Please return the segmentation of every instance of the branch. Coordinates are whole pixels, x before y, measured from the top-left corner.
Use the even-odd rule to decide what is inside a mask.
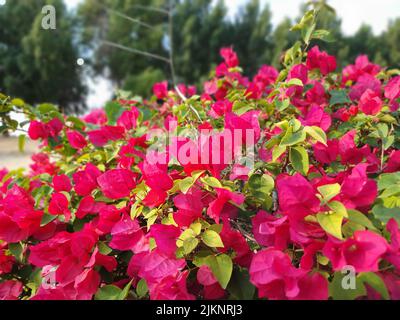
[[[138,5],[133,5],[132,7],[148,11],[151,11],[161,13],[168,15],[169,13],[169,11],[164,9],[159,8],[150,6]]]
[[[100,42],[104,45],[105,45],[119,49],[132,53],[141,55],[155,59],[166,62],[166,63],[170,64],[170,60],[168,58],[155,54],[147,52],[132,48],[127,47],[116,43],[105,40]]]
[[[121,17],[134,23],[136,23],[144,27],[151,29],[155,29],[155,27],[151,25],[141,21],[141,20],[130,17],[118,11],[116,11],[112,9],[107,9],[106,7],[106,11],[110,12],[111,13]]]

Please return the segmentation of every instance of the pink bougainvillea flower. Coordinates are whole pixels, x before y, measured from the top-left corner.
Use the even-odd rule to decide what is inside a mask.
[[[244,200],[245,200],[244,196],[240,194],[234,193],[226,189],[216,188],[215,190],[217,194],[217,198],[209,204],[209,207],[207,211],[207,214],[218,223],[221,215],[230,216],[236,213],[238,209],[228,202],[232,201],[233,204],[239,205],[243,204]]]
[[[187,265],[184,259],[178,259],[168,256],[163,253],[158,249],[157,249],[150,252],[139,254],[134,255],[131,260],[129,269],[131,274],[137,274],[140,278],[144,278],[149,286],[159,283],[163,279],[169,277],[174,277],[178,276],[180,271]]]
[[[390,234],[390,242],[389,249],[385,258],[385,260],[389,261],[392,264],[399,270],[400,270],[400,232],[398,224],[396,220],[392,218],[387,224],[386,228]]]
[[[105,126],[100,129],[90,131],[87,133],[90,141],[94,146],[98,147],[102,147],[106,145],[109,141],[115,141],[123,138],[124,136],[125,130],[123,127],[119,126]]]
[[[50,161],[50,159],[48,155],[43,153],[39,153],[38,154],[34,154],[31,158],[33,162],[30,166],[31,170],[31,175],[34,176],[46,173],[50,175],[55,175],[58,170],[55,163]]]
[[[14,280],[6,280],[8,281],[1,282],[0,285],[0,300],[18,300],[19,297],[22,293],[23,289],[23,285],[21,282]]]
[[[140,227],[137,220],[133,220],[129,217],[125,215],[119,222],[115,224],[111,231],[112,239],[110,243],[110,247],[118,250],[125,251],[131,250],[136,252],[140,251],[140,247],[143,246],[144,240],[144,233]]]
[[[86,268],[92,268],[96,266],[100,266],[104,267],[107,271],[111,272],[115,270],[117,266],[117,262],[116,258],[112,256],[108,256],[100,253],[98,248],[96,247],[93,252],[89,261],[85,267]]]
[[[202,192],[193,188],[186,194],[180,194],[175,197],[173,201],[175,206],[178,210],[173,216],[176,223],[181,227],[187,227],[193,222],[202,216],[202,212],[205,206],[202,200]]]
[[[360,55],[356,60],[354,65],[350,65],[345,68],[344,69],[342,73],[343,75],[343,83],[345,84],[349,81],[356,82],[359,78],[360,77],[366,74],[373,76],[377,75],[380,72],[381,68],[380,66],[375,64],[371,63],[366,55]]]
[[[64,175],[55,175],[53,178],[53,188],[54,188],[56,192],[62,192],[62,191],[66,192],[70,192],[72,188],[71,182],[69,177],[67,175],[63,174]]]
[[[253,226],[253,233],[256,240],[260,245],[267,247],[275,247],[276,249],[283,250],[286,248],[290,237],[289,230],[289,225],[286,217],[278,218],[264,211],[259,211],[257,215],[253,218],[252,222]]]
[[[393,78],[388,82],[388,83],[385,88],[385,97],[391,101],[398,99],[400,96],[400,76],[398,76]]]
[[[178,300],[195,300],[195,296],[189,293],[187,289],[187,278],[190,272],[186,271],[182,272],[175,276],[171,276],[163,278],[160,282],[149,285],[150,297],[151,300],[167,300],[171,301]]]
[[[243,235],[239,231],[232,229],[232,228],[227,217],[224,218],[223,226],[222,230],[220,234],[224,247],[219,249],[222,252],[228,252],[232,249],[236,255],[235,254],[234,262],[243,267],[248,268],[250,264],[253,255],[247,242]]]
[[[374,202],[376,198],[378,193],[377,184],[374,180],[368,178],[367,173],[368,164],[359,164],[352,170],[351,174],[344,179],[341,188],[340,198],[343,203],[347,208],[354,209],[356,208],[361,209],[368,207]]]
[[[37,231],[40,227],[41,220],[43,215],[42,211],[35,210],[34,205],[34,199],[29,195],[27,191],[16,185],[15,185],[9,190],[8,190],[3,200],[0,200],[0,240],[10,243],[18,242],[24,240]]]
[[[76,131],[67,131],[66,135],[69,142],[72,148],[79,150],[83,149],[87,144],[87,142],[85,138],[80,132]]]
[[[102,175],[97,178],[98,185],[103,193],[107,198],[114,199],[119,199],[124,198],[129,196],[131,192],[136,186],[136,175],[132,171],[125,169],[114,169],[106,172]]]
[[[69,202],[66,196],[62,193],[56,193],[51,196],[51,199],[49,205],[48,210],[51,215],[64,215],[65,217],[66,222],[68,222],[69,221],[71,217],[71,213],[68,208],[69,206]]]
[[[315,274],[306,275],[300,278],[298,282],[299,292],[297,296],[292,299],[294,300],[328,300],[329,296],[328,281],[322,274],[318,273],[313,273]]]
[[[98,219],[95,220],[93,224],[95,225],[96,229],[99,234],[106,234],[110,233],[115,224],[120,221],[121,217],[121,210],[118,210],[115,206],[111,205],[103,205],[100,207]]]
[[[6,252],[4,249],[0,249],[0,275],[5,274],[11,272],[13,266],[16,261],[14,257],[14,256],[6,254]]]
[[[339,139],[338,146],[339,153],[341,160],[342,164],[351,164],[355,165],[359,163],[370,154],[370,150],[368,145],[366,145],[362,148],[357,148],[355,142],[356,130],[352,130],[347,133],[341,138]]]
[[[134,106],[131,110],[127,110],[123,112],[117,121],[118,126],[125,128],[127,130],[131,130],[136,128],[137,124],[137,120],[139,116],[139,111]]]
[[[349,95],[350,99],[355,100],[359,100],[365,92],[369,89],[373,91],[376,95],[380,96],[381,94],[381,82],[375,77],[369,74],[365,74],[361,76],[358,79],[357,83],[353,86]]]
[[[327,104],[327,95],[324,87],[320,82],[316,81],[310,81],[310,82],[313,86],[311,89],[306,92],[306,100],[311,104],[321,105],[320,106]]]
[[[82,219],[89,215],[97,214],[104,205],[103,203],[99,203],[95,201],[95,199],[91,196],[85,196],[80,202],[77,210],[75,214],[78,219]]]
[[[262,84],[264,88],[275,83],[275,82],[278,77],[279,73],[274,67],[266,65],[263,65],[259,70],[256,76],[254,77],[253,82],[258,84]]]
[[[320,51],[318,46],[314,46],[308,53],[307,60],[307,66],[310,70],[314,69],[318,69],[320,70],[322,75],[326,75],[336,70],[337,65],[335,57],[327,54],[325,51]]]
[[[239,132],[242,136],[242,142],[248,146],[250,146],[256,143],[260,140],[261,135],[261,131],[259,121],[260,111],[250,111],[246,113],[239,116],[231,112],[226,114],[225,119],[225,129],[230,130],[234,138]]]
[[[338,157],[339,153],[339,144],[338,140],[329,140],[326,145],[323,144],[319,142],[314,145],[313,146],[314,155],[318,162],[322,163],[323,164],[331,164],[331,163],[336,161]]]
[[[162,82],[154,84],[153,88],[153,92],[155,96],[159,99],[163,99],[167,98],[168,94],[168,83],[169,82],[166,81]]]
[[[222,288],[213,274],[211,270],[208,266],[201,266],[198,271],[197,274],[197,280],[200,284],[204,286],[204,298],[207,300],[214,300],[221,299],[225,297],[226,293]]]
[[[90,195],[92,191],[98,187],[97,178],[101,176],[102,172],[94,165],[88,162],[84,170],[79,171],[73,174],[73,179],[75,186],[74,188],[76,193],[80,196],[85,196]]]
[[[233,50],[232,48],[226,47],[228,48],[223,48],[220,50],[220,54],[228,68],[233,68],[238,66],[239,64],[239,60],[237,55]]]
[[[181,233],[180,229],[172,225],[162,225],[158,224],[152,226],[149,233],[150,237],[154,238],[157,246],[161,251],[167,255],[174,256],[177,248],[176,246],[176,242]]]
[[[300,278],[304,276],[306,272],[295,268],[292,264],[289,256],[281,251],[273,249],[267,249],[257,253],[253,259],[249,270],[250,276],[250,280],[258,289],[259,298],[267,298],[272,300],[287,299],[294,298],[299,295],[300,291],[299,285],[298,283]]]
[[[319,106],[315,105],[310,108],[310,109],[307,113],[304,119],[300,119],[303,125],[306,126],[317,126],[321,128],[322,130],[326,131],[330,128],[332,121],[331,117],[328,113],[324,112],[323,108]]]
[[[370,231],[356,231],[353,237],[344,241],[340,241],[336,239],[330,238],[323,249],[323,254],[331,261],[333,269],[336,271],[341,271],[343,267],[349,265],[354,267],[357,272],[375,272],[379,270],[378,264],[380,260],[384,256],[388,249],[388,244],[383,237]]]
[[[32,121],[31,122],[28,130],[28,134],[30,138],[30,139],[35,140],[42,139],[46,139],[49,135],[46,125],[39,121],[34,120]]]
[[[400,171],[400,151],[393,151],[390,155],[388,159],[388,161],[384,171],[386,172],[384,173],[391,173],[395,172]]]
[[[233,104],[228,100],[226,99],[215,102],[213,105],[212,104],[209,114],[212,118],[218,118],[225,115],[226,114],[232,112],[232,108]]]
[[[294,86],[288,89],[286,95],[291,96],[295,94],[301,94],[303,90],[304,85],[306,85],[308,81],[308,70],[305,64],[299,64],[294,66],[293,66],[289,72],[287,80],[289,81],[293,79],[298,79],[302,82],[303,86],[299,86]]]
[[[104,109],[100,108],[99,109],[95,109],[91,110],[91,112],[84,117],[83,116],[83,120],[87,123],[95,125],[103,125],[107,123],[107,117]]]
[[[297,173],[295,176],[281,175],[277,177],[277,187],[280,209],[285,215],[295,219],[302,219],[309,215],[318,213],[320,210],[320,201],[316,196],[316,192],[311,184],[301,175]]]
[[[360,110],[364,112],[367,115],[376,115],[381,111],[383,104],[382,99],[381,101],[380,95],[370,89],[367,89],[361,97],[360,100],[359,106]]]

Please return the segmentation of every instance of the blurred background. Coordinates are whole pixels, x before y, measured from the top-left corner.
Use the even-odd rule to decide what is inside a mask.
[[[263,63],[279,67],[281,54],[296,41],[296,33],[290,32],[289,28],[307,9],[305,1],[299,0],[0,0],[0,92],[19,97],[30,103],[49,102],[57,104],[67,113],[82,113],[89,109],[101,107],[114,93],[117,88],[130,91],[137,95],[150,96],[153,83],[171,78],[170,66],[166,63],[172,50],[177,82],[196,85],[208,78],[211,71],[220,60],[219,48],[232,45],[237,52],[246,75],[252,76]],[[367,54],[371,60],[383,66],[396,68],[400,67],[400,0],[317,0],[326,4],[319,18],[319,28],[330,29],[335,39],[333,43],[318,43],[322,48],[337,56],[340,66],[352,63],[358,54]],[[14,167],[16,156],[12,148],[17,149],[17,143],[11,144],[0,143],[0,166]],[[51,4],[56,10],[56,29],[44,30],[42,24],[43,16],[42,7]]]

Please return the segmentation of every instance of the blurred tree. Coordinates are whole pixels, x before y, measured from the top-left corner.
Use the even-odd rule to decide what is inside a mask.
[[[246,73],[246,74],[253,76],[261,65],[271,63],[273,52],[272,33],[271,12],[268,5],[261,9],[259,0],[250,0],[242,10],[240,10],[231,27],[232,31],[229,33],[233,36],[231,42],[238,54]]]
[[[184,81],[194,84],[199,83],[206,78],[211,70],[212,65],[219,61],[219,49],[223,46],[231,45],[232,44],[226,19],[227,10],[222,0],[218,1],[216,5],[212,6],[212,0],[186,0],[184,1],[176,1],[176,5],[173,18],[173,42],[175,54],[174,61],[176,68],[179,81]]]
[[[387,61],[387,65],[394,68],[400,68],[400,17],[389,23],[389,26],[387,32],[385,32],[381,38],[384,42],[383,46],[380,46],[381,50],[383,50],[383,58]]]
[[[147,56],[131,53],[129,49],[142,51],[168,57],[167,52],[164,47],[163,42],[165,35],[165,24],[167,17],[165,13],[145,9],[151,7],[163,9],[164,0],[85,0],[79,8],[78,13],[82,28],[82,39],[87,51],[93,53],[92,65],[97,74],[107,73],[112,81],[120,87],[131,90],[138,94],[146,95],[150,93],[151,86],[144,87],[143,84],[167,78],[168,67],[165,62]],[[151,65],[152,69],[147,68]]]
[[[57,104],[66,112],[79,112],[85,109],[84,96],[86,89],[83,84],[81,72],[82,68],[77,65],[78,51],[74,37],[75,33],[73,19],[68,13],[62,0],[15,0],[0,7],[0,25],[5,27],[0,28],[0,89],[8,94],[18,96],[30,103],[49,102]],[[53,5],[56,10],[56,29],[46,30],[42,28],[42,18],[46,15],[42,13],[42,7],[48,4]]]

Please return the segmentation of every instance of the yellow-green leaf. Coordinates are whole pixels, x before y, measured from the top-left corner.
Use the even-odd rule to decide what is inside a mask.
[[[333,214],[325,213],[321,213],[317,214],[317,219],[321,227],[329,234],[339,239],[343,239],[342,232],[342,228],[343,216],[337,213],[331,213]]]
[[[224,246],[224,245],[219,234],[216,232],[212,230],[207,230],[203,233],[202,237],[202,241],[208,246],[214,248],[223,248]]]

